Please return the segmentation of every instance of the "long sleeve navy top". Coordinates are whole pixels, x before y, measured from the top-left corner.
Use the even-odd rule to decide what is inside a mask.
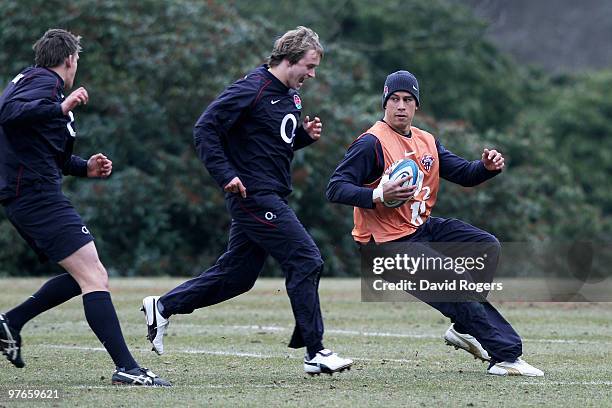
[[[372,189],[362,186],[376,180],[383,175],[384,167],[384,159],[382,147],[378,139],[373,134],[366,134],[350,145],[345,156],[332,175],[326,190],[326,195],[329,201],[364,208],[373,209],[374,205],[372,198]],[[468,187],[477,185],[497,175],[500,171],[488,171],[480,160],[469,161],[456,155],[444,147],[437,139],[436,142],[439,159],[440,177],[457,184]],[[406,138],[411,135],[401,135]]]
[[[19,195],[20,188],[36,183],[51,184],[61,184],[62,174],[86,177],[87,173],[87,161],[72,154],[76,130],[73,114],[64,115],[60,106],[64,98],[63,92],[64,82],[58,74],[48,69],[39,67],[30,67],[25,69],[10,82],[0,97],[0,200]]]
[[[303,128],[301,120],[301,99],[296,91],[286,86],[270,72],[265,65],[256,69],[224,90],[207,108],[196,123],[194,130],[194,142],[199,157],[212,177],[222,189],[235,177],[239,177],[248,193],[267,191],[286,196],[291,192],[291,172],[290,165],[296,150],[314,142]]]

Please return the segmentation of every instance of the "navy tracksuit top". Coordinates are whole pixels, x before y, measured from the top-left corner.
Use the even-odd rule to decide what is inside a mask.
[[[310,144],[314,141],[304,130],[301,120],[301,99],[296,91],[286,86],[268,71],[268,67],[263,65],[228,87],[211,103],[198,120],[194,129],[194,140],[198,156],[221,189],[235,177],[239,177],[249,194],[262,191],[276,193],[284,197],[291,193],[291,171],[290,167],[294,151]]]
[[[76,130],[72,111],[67,116],[62,113],[61,103],[64,99],[63,91],[64,83],[61,77],[49,69],[38,67],[30,67],[25,69],[11,81],[0,96],[0,201],[6,199],[18,196],[23,188],[35,184],[61,184],[62,174],[68,175],[87,176],[87,161],[72,154]]]

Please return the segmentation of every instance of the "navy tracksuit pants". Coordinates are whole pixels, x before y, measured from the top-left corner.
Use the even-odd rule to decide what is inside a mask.
[[[254,193],[244,199],[236,194],[228,195],[226,203],[232,217],[229,239],[227,250],[212,267],[191,280],[185,282],[167,293],[160,298],[163,308],[163,314],[167,317],[173,314],[189,314],[196,309],[216,304],[246,292],[252,288],[269,254],[279,263],[285,276],[286,287],[296,323],[289,347],[298,348],[321,344],[324,331],[318,293],[319,278],[323,268],[323,263],[319,250],[314,242],[284,198],[272,193]]]
[[[455,325],[457,332],[470,334],[476,338],[490,355],[495,362],[506,361],[513,361],[522,354],[522,342],[520,336],[504,318],[487,300],[482,297],[481,301],[451,302],[424,301],[450,319]],[[415,233],[398,241],[416,243],[420,242],[457,243],[481,243],[478,248],[488,247],[488,257],[489,267],[494,270],[497,264],[501,247],[497,239],[492,235],[460,220],[431,217]],[[453,256],[451,245],[444,245],[448,252],[441,255]],[[430,249],[427,256],[440,256],[440,254]],[[458,251],[465,251],[465,245],[458,244]]]

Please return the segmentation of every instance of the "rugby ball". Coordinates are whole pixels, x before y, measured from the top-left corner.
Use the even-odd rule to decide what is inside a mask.
[[[418,167],[415,161],[408,159],[402,159],[392,165],[389,174],[389,181],[393,181],[401,179],[407,179],[405,183],[401,186],[408,186],[417,184],[418,174]],[[384,206],[391,208],[396,208],[404,204],[407,200],[392,200],[390,201],[384,201]]]

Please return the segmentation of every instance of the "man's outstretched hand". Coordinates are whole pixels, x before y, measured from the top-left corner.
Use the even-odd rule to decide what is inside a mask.
[[[64,115],[68,115],[68,112],[74,109],[77,105],[87,104],[89,98],[87,90],[82,86],[71,93],[61,104],[62,111]]]
[[[321,137],[322,129],[322,123],[319,117],[316,116],[312,121],[308,115],[303,122],[304,129],[311,138],[316,141]]]
[[[503,155],[499,152],[495,150],[490,150],[485,148],[482,155],[482,161],[484,165],[487,170],[492,171],[502,170],[504,166],[504,160]]]
[[[87,163],[87,177],[94,178],[105,178],[109,177],[112,172],[112,161],[107,158],[104,154],[99,153],[90,157]]]

